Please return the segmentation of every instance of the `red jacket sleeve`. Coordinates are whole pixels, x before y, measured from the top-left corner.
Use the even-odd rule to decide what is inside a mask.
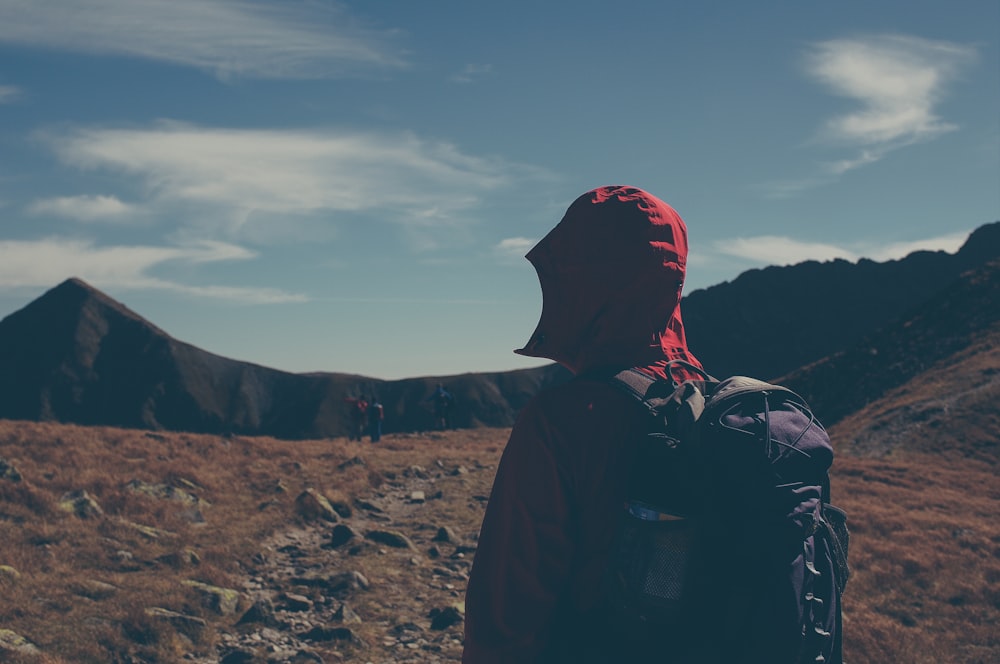
[[[483,523],[466,596],[466,611],[464,664],[527,663],[536,661],[545,645],[544,640],[556,606],[569,577],[575,552],[571,533],[570,470],[561,466],[552,448],[556,433],[548,424],[534,401],[523,410],[513,430],[500,462]]]

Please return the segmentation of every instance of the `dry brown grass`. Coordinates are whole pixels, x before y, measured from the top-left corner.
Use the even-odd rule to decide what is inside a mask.
[[[12,463],[25,478],[18,483],[0,478],[0,565],[10,565],[21,573],[19,580],[0,580],[0,625],[32,640],[46,654],[22,661],[46,664],[179,661],[186,652],[210,652],[219,629],[231,629],[236,617],[213,615],[181,581],[187,578],[238,589],[243,566],[259,549],[266,536],[294,524],[294,499],[309,486],[345,503],[371,494],[377,486],[403,481],[412,467],[481,468],[481,472],[448,474],[440,484],[445,498],[429,502],[418,529],[448,523],[466,540],[477,532],[485,496],[508,431],[487,429],[386,437],[379,446],[338,440],[288,442],[272,439],[153,433],[109,428],[0,421],[0,457]],[[898,454],[884,459],[839,458],[834,475],[835,502],[848,509],[852,531],[851,558],[854,574],[845,597],[846,657],[851,664],[898,662],[1000,662],[1000,639],[995,626],[1000,615],[1000,495],[993,464],[957,457]],[[370,648],[377,647],[377,627],[404,603],[428,595],[427,587],[417,587],[405,566],[408,553],[358,559],[361,572],[380,581],[379,592],[367,593],[354,607],[366,620],[357,630]],[[191,522],[181,503],[136,493],[125,486],[131,480],[187,486],[210,505],[201,508],[206,523]],[[210,621],[204,635],[190,639],[144,613],[151,605],[186,612]],[[82,519],[58,509],[61,495],[81,488],[95,497],[105,511],[103,518]],[[161,557],[191,548],[201,558],[198,565],[163,562]],[[88,598],[87,584],[97,580],[118,588],[109,597]],[[166,530],[153,539],[130,523]],[[337,466],[354,457],[364,458],[365,465]],[[118,551],[129,551],[133,559],[124,561]]]

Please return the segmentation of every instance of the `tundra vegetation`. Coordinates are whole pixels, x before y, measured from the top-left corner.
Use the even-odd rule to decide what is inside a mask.
[[[377,445],[339,439],[288,441],[262,437],[226,437],[7,420],[0,425],[0,660],[36,664],[174,662],[458,662],[461,654],[463,597],[479,525],[508,429],[477,429],[387,436]],[[954,453],[936,454],[895,450],[875,457],[839,456],[832,476],[835,499],[850,515],[852,577],[845,596],[846,660],[854,664],[896,662],[1000,662],[1000,520],[1000,495],[994,459]]]

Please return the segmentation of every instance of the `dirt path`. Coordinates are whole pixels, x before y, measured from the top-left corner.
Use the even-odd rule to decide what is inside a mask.
[[[261,544],[260,552],[247,564],[241,592],[255,604],[220,639],[217,650],[223,664],[242,662],[292,663],[305,662],[437,663],[461,661],[465,586],[475,549],[475,540],[493,475],[493,468],[474,464],[468,467],[437,462],[429,468],[413,466],[394,474],[369,496],[355,499],[352,506],[336,506],[342,514],[337,523],[318,521],[308,525],[293,525]],[[208,662],[190,658],[199,664]]]

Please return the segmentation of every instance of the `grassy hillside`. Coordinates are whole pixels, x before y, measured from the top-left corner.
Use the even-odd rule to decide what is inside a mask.
[[[387,437],[380,446],[337,439],[290,442],[275,439],[151,433],[133,430],[0,420],[0,586],[0,642],[15,643],[12,632],[30,642],[0,650],[0,660],[52,664],[91,662],[458,662],[461,650],[461,601],[485,501],[508,429],[482,429]],[[993,465],[982,459],[897,452],[886,458],[838,458],[834,476],[835,499],[851,514],[853,576],[846,595],[846,656],[852,664],[896,662],[997,662],[1000,655],[995,625],[1000,617],[1000,499]],[[93,498],[101,513],[79,501],[67,511],[59,504],[82,491]],[[329,499],[331,511],[302,497],[309,488]],[[355,535],[345,544],[334,544],[346,525]]]

